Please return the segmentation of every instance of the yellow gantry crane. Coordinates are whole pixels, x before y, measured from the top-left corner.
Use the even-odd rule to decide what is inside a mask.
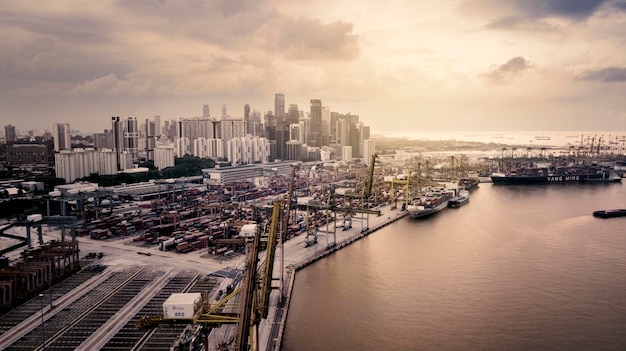
[[[206,326],[219,327],[223,324],[237,324],[237,335],[230,350],[259,350],[259,326],[261,319],[266,319],[268,315],[271,295],[275,255],[279,234],[285,235],[288,224],[288,219],[296,172],[299,166],[295,163],[292,167],[292,177],[286,203],[283,197],[273,203],[272,217],[267,232],[267,238],[261,238],[261,230],[258,230],[251,242],[239,239],[241,243],[247,245],[248,253],[243,279],[240,287],[234,290],[224,298],[214,304],[210,304],[206,296],[200,310],[190,319],[173,319],[160,316],[145,316],[139,319],[135,326],[144,329],[154,328],[160,324],[200,324]],[[237,297],[239,298],[239,313],[234,313],[223,312],[227,304]],[[284,257],[281,257],[281,274],[280,278],[281,300],[282,305],[284,298],[283,274],[284,264]],[[261,267],[259,267],[259,253],[264,246],[266,250],[266,255]],[[208,351],[208,342],[205,342],[206,347]]]

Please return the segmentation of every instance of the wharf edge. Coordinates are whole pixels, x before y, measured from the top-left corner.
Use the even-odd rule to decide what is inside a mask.
[[[279,327],[275,338],[270,338],[267,350],[280,351],[282,344],[285,326],[294,285],[297,272],[323,258],[328,256],[373,233],[388,225],[408,216],[408,211],[404,210],[396,213],[396,215],[381,223],[365,230],[354,236],[344,240],[333,247],[320,250],[314,253],[313,256],[293,266],[292,270],[289,271],[288,275],[289,283],[284,304],[282,307],[278,305],[278,312],[275,316],[275,321],[274,325],[278,325]],[[274,335],[274,329],[271,334]]]

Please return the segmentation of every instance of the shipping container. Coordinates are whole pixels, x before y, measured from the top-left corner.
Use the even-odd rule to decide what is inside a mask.
[[[201,307],[202,302],[200,293],[173,293],[163,304],[163,316],[167,319],[193,319],[196,313]]]

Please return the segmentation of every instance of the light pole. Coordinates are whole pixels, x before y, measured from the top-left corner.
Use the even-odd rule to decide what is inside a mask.
[[[43,304],[44,296],[43,294],[39,294],[40,299],[41,315],[41,324],[42,336],[42,340],[43,350],[46,350],[46,339],[45,334],[44,319],[44,315]]]

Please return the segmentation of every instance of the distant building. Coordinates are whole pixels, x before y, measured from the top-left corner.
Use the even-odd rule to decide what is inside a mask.
[[[302,144],[300,141],[294,140],[290,140],[292,141],[287,142],[287,154],[286,159],[289,160],[298,160],[298,161],[302,160]]]
[[[375,141],[373,140],[368,139],[363,141],[363,163],[369,166],[370,165],[371,157],[374,155],[375,151]]]
[[[71,132],[69,123],[54,123],[52,132],[54,141],[54,151],[58,152],[62,150],[71,150]]]
[[[262,164],[252,164],[237,166],[220,167],[205,169],[202,170],[204,183],[212,185],[221,185],[234,182],[247,181],[252,181],[258,177],[279,175],[288,178],[291,176],[291,172],[293,161],[287,161],[283,162],[273,162]]]
[[[154,151],[154,166],[158,169],[162,169],[175,166],[175,152],[173,147],[169,147],[157,146]]]
[[[350,146],[342,146],[342,155],[341,159],[344,161],[352,161],[352,147]]]
[[[310,138],[309,142],[311,146],[319,147],[323,145],[322,136],[322,127],[321,129],[322,121],[322,104],[321,100],[317,99],[311,99],[310,112]]]
[[[8,144],[6,147],[6,161],[8,165],[14,166],[37,165],[48,165],[49,161],[49,154],[47,146],[43,144]]]
[[[11,144],[15,142],[17,140],[16,129],[15,131],[15,126],[9,124],[5,126],[5,140],[7,144]]]
[[[66,182],[70,183],[77,179],[87,177],[92,174],[107,175],[117,174],[117,165],[116,152],[109,149],[95,150],[92,148],[81,149],[83,148],[76,148],[71,151],[65,150],[55,154],[55,171],[58,178],[63,178]]]
[[[97,150],[105,149],[109,149],[114,150],[115,148],[112,130],[105,129],[103,133],[94,133],[93,138],[94,148]]]

